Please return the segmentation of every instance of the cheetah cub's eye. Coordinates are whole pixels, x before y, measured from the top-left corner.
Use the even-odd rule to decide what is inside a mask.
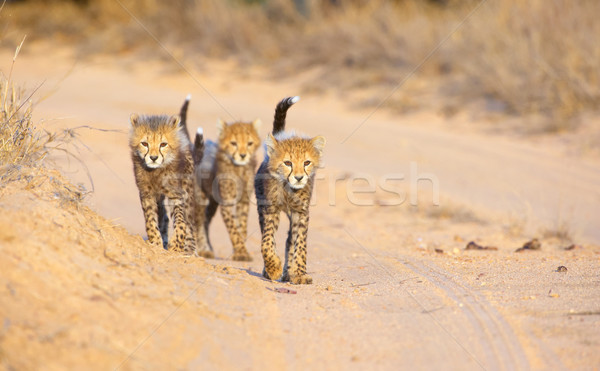
[[[292,167],[292,162],[290,161],[284,161],[284,164],[288,167]]]
[[[141,144],[143,146],[147,148],[148,147],[148,143],[146,141],[142,141]]]
[[[255,143],[253,141],[249,141],[248,144],[248,146],[251,146]]]
[[[308,160],[304,162],[304,165],[305,167],[310,165],[311,163],[312,162]]]
[[[237,142],[233,141],[232,141],[229,143],[233,146],[237,146]]]
[[[168,144],[166,142],[162,142],[160,145],[160,148],[163,148],[167,146]]]

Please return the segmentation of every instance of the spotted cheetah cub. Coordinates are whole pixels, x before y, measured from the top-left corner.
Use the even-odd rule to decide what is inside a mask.
[[[310,138],[296,135],[292,132],[284,132],[286,114],[289,107],[298,101],[300,97],[289,97],[279,102],[276,108],[273,126],[273,133],[269,134],[265,142],[266,156],[257,173],[255,180],[255,191],[257,200],[259,219],[262,236],[261,250],[264,261],[263,277],[273,280],[280,279],[296,284],[311,284],[313,279],[306,273],[306,242],[309,218],[309,206],[313,188],[316,169],[319,165],[326,139],[321,136]],[[281,211],[287,214],[290,224],[286,243],[285,264],[282,269],[281,261],[275,251],[274,234],[278,228]]]
[[[208,249],[200,253],[206,256],[214,255],[208,232],[210,223],[219,206],[233,247],[232,259],[239,261],[251,261],[252,259],[245,246],[249,205],[249,196],[252,191],[252,181],[257,164],[255,154],[260,144],[260,138],[257,132],[261,121],[226,123],[219,119],[218,124],[218,143],[207,141],[205,146],[204,157],[198,171],[198,179],[209,199],[206,209],[205,232],[208,239]]]
[[[202,196],[196,197],[195,190],[194,162],[190,140],[186,130],[185,117],[189,100],[189,95],[179,115],[169,116],[164,115],[144,116],[133,113],[130,118],[131,123],[130,146],[135,178],[145,219],[145,225],[149,243],[155,246],[166,247],[170,250],[194,253],[197,245],[206,245],[206,239],[203,230],[198,235],[196,224],[203,222],[198,217],[204,216],[204,207],[201,202]],[[168,242],[168,217],[165,205],[167,199],[172,207],[171,217],[173,221],[174,238]]]

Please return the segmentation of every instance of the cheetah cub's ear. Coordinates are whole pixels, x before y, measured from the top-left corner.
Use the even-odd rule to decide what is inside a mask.
[[[174,115],[170,117],[167,124],[174,129],[178,127],[181,121],[181,117],[178,115]]]
[[[137,126],[139,122],[139,115],[135,113],[132,113],[130,117],[130,122],[133,127]]]
[[[272,134],[270,132],[264,142],[266,149],[266,150],[268,157],[272,157],[273,153],[275,152],[275,148],[278,142]]]
[[[252,123],[254,129],[255,129],[257,133],[262,125],[262,121],[261,120],[257,118]]]
[[[319,153],[319,155],[322,155],[324,147],[326,143],[326,139],[322,136],[318,136],[311,139],[311,143],[314,147]]]

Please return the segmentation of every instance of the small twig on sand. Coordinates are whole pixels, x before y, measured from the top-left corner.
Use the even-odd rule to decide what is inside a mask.
[[[116,259],[108,255],[106,247],[103,252],[104,257],[115,264],[116,265],[120,267],[125,267],[125,268],[129,265],[122,263]]]
[[[358,287],[371,285],[377,283],[375,282],[368,282],[370,283],[356,284],[351,284],[351,287]]]
[[[266,288],[269,290],[280,293],[289,294],[297,294],[297,291],[281,287],[277,288]]]
[[[444,306],[442,306],[440,307],[428,310],[423,310],[422,313],[425,314],[433,313],[434,312],[440,310],[444,308]]]
[[[420,278],[417,276],[413,276],[415,277],[410,277],[402,280],[398,282],[401,284],[409,280]]]

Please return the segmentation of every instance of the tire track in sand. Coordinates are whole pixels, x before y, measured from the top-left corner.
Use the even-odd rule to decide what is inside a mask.
[[[447,296],[458,304],[457,306],[472,325],[472,329],[480,342],[485,345],[487,364],[484,365],[487,370],[529,370],[530,366],[524,351],[518,339],[510,326],[496,309],[484,298],[466,286],[453,279],[449,273],[420,261],[404,257],[399,262],[416,274],[422,277],[443,291]]]

